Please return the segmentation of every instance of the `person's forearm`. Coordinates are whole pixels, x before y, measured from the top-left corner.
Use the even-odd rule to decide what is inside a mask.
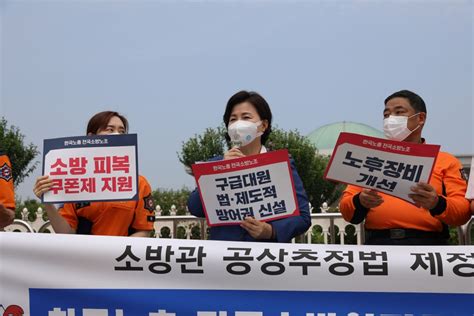
[[[151,231],[138,231],[130,235],[130,237],[150,237]]]
[[[15,214],[14,210],[6,208],[2,208],[4,209],[0,210],[0,229],[2,229],[7,226],[13,223],[13,219],[14,221]]]
[[[69,234],[73,234],[76,232],[71,227],[67,221],[61,216],[56,208],[53,204],[46,204],[45,207],[48,217],[53,228],[56,233]]]

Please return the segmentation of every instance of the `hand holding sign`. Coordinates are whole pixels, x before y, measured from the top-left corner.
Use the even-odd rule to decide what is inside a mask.
[[[429,210],[434,208],[438,204],[439,198],[437,193],[434,187],[427,183],[420,182],[416,185],[411,187],[412,194],[409,194],[409,197],[414,201],[416,206],[424,208]]]
[[[48,175],[44,175],[37,178],[33,190],[34,194],[40,199],[42,199],[43,194],[51,190],[51,189],[53,185],[53,181]]]
[[[241,222],[240,226],[246,230],[253,238],[258,239],[271,239],[273,234],[273,229],[271,225],[267,223],[263,222],[257,220],[252,217],[247,217]]]
[[[245,157],[245,156],[238,147],[234,147],[228,151],[224,154],[224,160],[234,159],[237,158],[241,158]]]
[[[377,191],[370,189],[366,189],[362,190],[359,196],[360,204],[361,202],[362,206],[368,209],[376,207],[380,205],[384,202],[382,197],[377,193]]]

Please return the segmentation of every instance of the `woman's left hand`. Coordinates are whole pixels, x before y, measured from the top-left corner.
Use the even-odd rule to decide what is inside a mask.
[[[256,239],[271,239],[273,235],[273,228],[270,224],[263,222],[257,220],[252,217],[247,217],[241,222],[240,226],[247,231],[250,235],[251,236]]]

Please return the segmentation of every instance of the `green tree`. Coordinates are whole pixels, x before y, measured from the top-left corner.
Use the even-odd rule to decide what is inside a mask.
[[[177,215],[185,215],[186,211],[187,201],[191,192],[188,188],[183,188],[179,190],[158,189],[152,192],[152,196],[156,205],[160,205],[162,211],[162,215],[170,215],[170,210],[173,204],[175,205],[177,210]]]
[[[36,146],[31,143],[27,146],[24,142],[24,136],[16,126],[8,126],[8,123],[6,119],[2,117],[0,121],[0,146],[8,155],[12,164],[12,174],[14,178],[14,184],[17,185],[22,182],[25,178],[33,172],[37,166],[38,162],[32,162],[33,160],[39,152]]]
[[[196,135],[185,142],[183,142],[181,153],[178,153],[179,161],[187,168],[189,173],[192,164],[199,161],[206,161],[215,156],[224,154],[224,149],[226,148],[225,131],[225,127],[221,126],[214,129],[208,127],[202,135]]]
[[[448,241],[449,244],[452,245],[459,245],[458,227],[449,227],[449,233],[450,237]]]
[[[340,195],[342,191],[341,186],[323,179],[324,172],[329,161],[329,156],[316,155],[317,148],[305,137],[295,130],[291,131],[287,131],[277,128],[273,128],[268,140],[266,147],[271,150],[287,149],[295,162],[296,168],[301,178],[309,199],[317,212],[319,212],[319,207],[324,202],[330,204],[336,200]]]
[[[18,200],[20,201],[16,201],[15,218],[20,219],[22,219],[22,211],[25,207],[28,211],[28,220],[32,222],[36,220],[37,216],[37,210],[41,207],[44,211],[44,205],[39,202],[38,200],[34,199],[28,199],[24,201]],[[43,214],[43,220],[48,220],[47,214],[45,211]]]
[[[324,202],[332,203],[339,197],[342,190],[342,186],[336,184],[322,179],[325,169],[329,161],[328,157],[315,154],[317,150],[315,146],[306,138],[297,131],[291,131],[287,132],[274,126],[266,145],[269,150],[287,149],[291,155],[295,162],[296,167],[302,180],[310,201],[317,211],[319,211],[319,206]],[[207,128],[202,135],[196,135],[183,143],[181,152],[178,156],[180,161],[188,168],[197,161],[205,161],[217,155],[223,155],[225,149],[228,145],[225,139],[225,128],[221,126],[217,128]]]

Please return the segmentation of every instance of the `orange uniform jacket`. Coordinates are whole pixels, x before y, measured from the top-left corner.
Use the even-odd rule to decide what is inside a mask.
[[[67,203],[59,209],[59,212],[66,220],[73,229],[77,230],[79,220],[78,216],[83,217],[92,222],[92,235],[129,236],[129,227],[138,230],[152,230],[155,217],[153,200],[151,194],[151,187],[144,177],[140,175],[138,191],[139,193],[138,201],[126,201],[79,203]]]
[[[470,217],[469,203],[465,198],[465,194],[467,185],[461,174],[462,166],[458,160],[453,156],[444,152],[440,152],[436,161],[431,179],[429,183],[435,188],[439,196],[439,201],[437,206],[433,209],[429,210],[417,207],[409,203],[402,200],[383,193],[379,193],[383,198],[384,202],[380,206],[370,209],[366,209],[360,204],[359,197],[362,188],[350,185],[345,189],[340,205],[340,210],[344,218],[351,223],[360,223],[365,219],[365,228],[374,230],[398,228],[413,229],[426,231],[441,232],[443,229],[443,223],[454,226],[458,226],[467,222]]]
[[[0,203],[4,205],[7,208],[11,209],[15,209],[14,185],[13,183],[12,170],[10,161],[7,155],[0,149]]]

